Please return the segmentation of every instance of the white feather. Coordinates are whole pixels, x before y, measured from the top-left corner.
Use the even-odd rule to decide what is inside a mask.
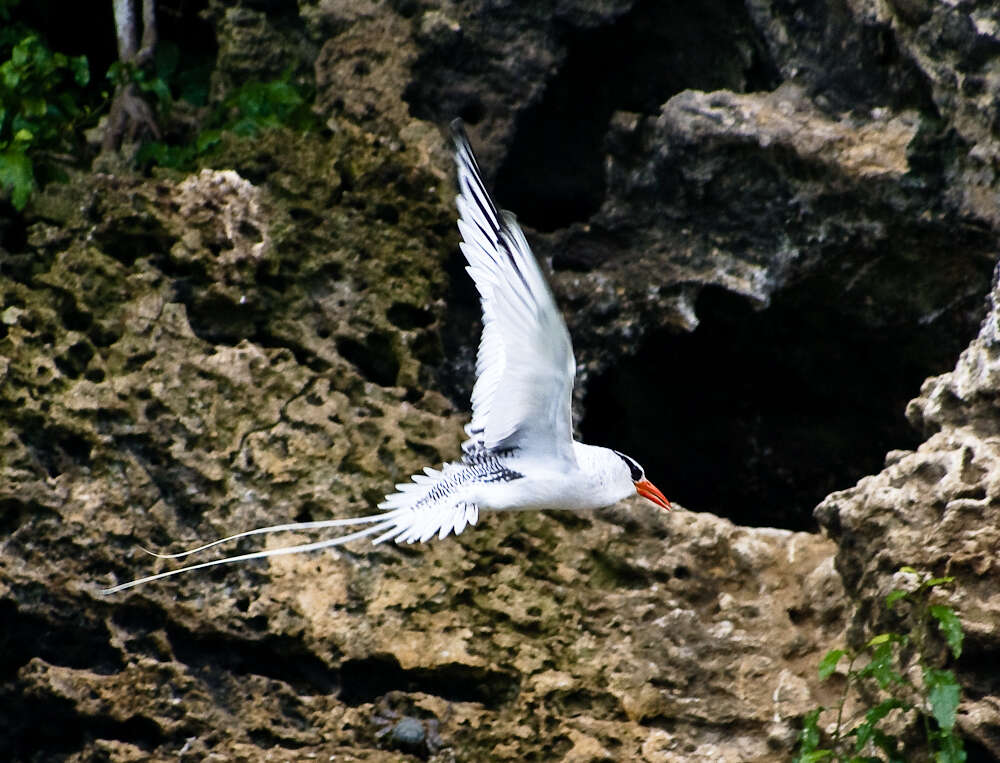
[[[478,521],[480,508],[593,508],[611,504],[634,491],[628,468],[617,453],[573,442],[570,405],[575,365],[569,334],[546,282],[517,221],[510,213],[498,212],[487,192],[461,125],[453,127],[460,193],[456,201],[460,216],[461,250],[481,299],[483,327],[476,363],[477,378],[472,394],[472,421],[466,426],[465,463],[445,463],[440,470],[427,467],[378,504],[383,513],[364,517],[285,524],[242,532],[177,554],[153,554],[165,558],[178,558],[251,535],[371,524],[341,537],[231,556],[159,573],[104,590],[111,593],[184,572],[218,565],[329,548],[374,535],[372,542],[412,543],[459,533]],[[509,461],[497,454],[513,451]]]
[[[484,186],[475,158],[462,131],[454,129],[460,194],[455,201],[460,215],[459,228],[464,240],[460,247],[469,263],[468,269],[481,296],[484,326],[477,359],[477,379],[472,396],[473,413],[469,436],[487,449],[515,446],[525,455],[562,462],[568,469],[576,466],[572,445],[571,396],[576,367],[569,335],[552,295],[518,223],[511,213],[498,213]]]

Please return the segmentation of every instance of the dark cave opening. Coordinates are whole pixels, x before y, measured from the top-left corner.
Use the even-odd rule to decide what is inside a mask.
[[[696,303],[700,324],[692,334],[653,333],[637,354],[622,361],[589,385],[581,431],[586,442],[610,445],[636,458],[667,497],[694,511],[708,511],[742,524],[816,531],[812,510],[828,493],[853,486],[860,477],[881,471],[887,450],[915,448],[923,438],[904,419],[905,404],[917,395],[924,378],[951,369],[960,351],[975,332],[975,321],[966,316],[963,333],[947,320],[924,326],[914,321],[876,327],[850,311],[832,290],[820,290],[813,281],[780,292],[767,309],[755,311],[746,299],[720,289],[706,289]]]
[[[60,761],[70,759],[94,739],[113,740],[135,746],[148,753],[164,743],[168,737],[155,721],[137,714],[123,720],[104,715],[85,715],[67,698],[55,695],[51,690],[34,690],[28,696],[9,686],[0,686],[0,702],[7,711],[0,716],[0,756],[7,760],[40,761]]]
[[[36,0],[30,3],[21,3],[12,13],[12,21],[25,23],[35,30],[40,30],[44,33],[45,41],[53,50],[72,56],[86,55],[89,63],[91,82],[98,81],[100,86],[106,87],[104,76],[112,62],[117,59],[117,47],[112,3],[81,3],[74,0]]]
[[[118,57],[114,16],[112,2],[83,3],[72,0],[36,0],[30,3],[21,3],[13,14],[14,19],[43,32],[47,43],[55,50],[72,56],[86,55],[89,63],[91,85],[98,90],[107,88],[106,72]],[[206,82],[217,51],[214,28],[204,16],[208,6],[207,0],[170,0],[156,4],[156,22],[159,41],[176,45],[183,61],[174,74],[176,81],[169,82],[177,91],[174,97],[183,97],[184,79],[194,67]]]
[[[418,692],[441,697],[451,702],[476,702],[492,709],[499,707],[518,692],[517,680],[506,673],[458,664],[446,664],[432,668],[404,669],[392,655],[344,661],[341,667],[341,687],[339,698],[345,704],[355,706],[371,702],[393,691]]]
[[[665,4],[652,0],[643,0],[614,24],[593,29],[570,28],[565,32],[566,60],[559,72],[549,81],[543,99],[518,116],[515,137],[496,178],[496,198],[502,207],[516,210],[524,223],[540,231],[551,231],[588,218],[598,209],[605,195],[603,141],[612,113],[619,110],[654,114],[670,97],[687,88],[706,90],[726,89],[742,92],[773,89],[779,78],[742,3],[728,0],[712,3]]]

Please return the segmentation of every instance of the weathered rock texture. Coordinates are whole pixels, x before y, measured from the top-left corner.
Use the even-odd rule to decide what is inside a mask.
[[[967,691],[961,721],[973,761],[997,755],[996,572],[997,305],[954,372],[930,380],[902,418],[922,379],[949,370],[978,327],[997,252],[998,14],[992,3],[664,3],[629,0],[538,4],[208,1],[202,13],[161,3],[164,33],[197,30],[198,56],[213,55],[212,93],[287,71],[315,85],[323,133],[228,137],[200,172],[150,177],[79,172],[37,197],[24,216],[0,214],[0,757],[13,760],[322,759],[771,761],[789,758],[801,714],[833,699],[814,677],[817,659],[846,636],[862,640],[899,564],[954,574],[969,645],[958,667]],[[579,410],[584,434],[633,453],[682,509],[666,516],[636,502],[594,514],[492,515],[460,538],[411,548],[366,548],[197,573],[106,599],[98,588],[162,567],[136,546],[174,547],[264,524],[367,513],[395,481],[457,453],[478,333],[478,307],[457,253],[449,156],[440,125],[464,116],[502,203],[521,214],[565,308],[580,362]],[[882,468],[886,470],[826,499],[817,514],[828,536],[758,526],[815,529],[810,511],[822,497]]]
[[[906,415],[930,437],[914,452],[891,451],[884,471],[860,481],[854,488],[829,495],[816,510],[823,527],[838,544],[837,566],[849,594],[860,603],[851,621],[850,635],[857,646],[876,630],[895,626],[882,603],[886,595],[900,584],[893,574],[904,564],[958,579],[950,603],[960,615],[967,638],[959,667],[967,695],[959,722],[964,731],[1000,759],[1000,678],[994,668],[1000,649],[1000,560],[996,557],[1000,544],[1000,271],[998,267],[987,317],[977,338],[961,356],[954,371],[925,381],[920,396],[909,404]]]
[[[996,253],[994,150],[981,100],[1000,89],[991,65],[996,39],[992,5],[932,6],[918,25],[882,4],[675,3],[562,3],[552,12],[535,6],[447,5],[412,16],[418,30],[431,19],[448,34],[416,37],[420,52],[403,92],[411,115],[444,123],[456,112],[469,119],[501,201],[537,231],[536,251],[551,264],[579,351],[584,434],[618,442],[657,473],[676,469],[675,496],[745,522],[809,527],[809,510],[822,496],[878,468],[885,450],[918,444],[901,413],[925,376],[947,370],[976,330]],[[444,386],[466,392],[474,348],[445,325],[448,356],[464,360]],[[635,376],[667,373],[673,381],[665,401],[662,385],[636,385]],[[705,340],[692,352],[677,333],[697,326]],[[788,408],[824,422],[821,439]],[[652,432],[642,424],[648,410],[656,410],[662,425]],[[636,367],[622,362],[621,352],[643,358]],[[956,49],[975,47],[979,56],[961,56]],[[774,408],[749,401],[775,397]],[[662,432],[685,433],[664,443]]]

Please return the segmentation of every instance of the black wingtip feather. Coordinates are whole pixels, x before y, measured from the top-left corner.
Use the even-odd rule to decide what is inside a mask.
[[[473,157],[472,161],[475,162],[470,143],[465,128],[462,118],[455,118],[449,125],[450,134],[453,142],[459,152],[463,152]]]
[[[451,134],[457,150],[456,159],[472,176],[471,180],[467,179],[460,189],[464,196],[469,199],[479,207],[483,219],[491,223],[494,229],[491,236],[474,220],[481,233],[488,239],[493,240],[498,248],[506,252],[507,257],[514,271],[530,292],[531,288],[509,246],[504,240],[504,233],[517,225],[516,217],[512,213],[505,211],[501,214],[485,186],[477,160],[470,144],[461,118],[455,118],[450,124]],[[471,185],[474,180],[479,192]]]
[[[463,156],[471,171],[477,176],[482,174],[477,160],[473,151],[466,132],[463,120],[460,118],[455,118],[449,125],[452,139],[460,156]]]

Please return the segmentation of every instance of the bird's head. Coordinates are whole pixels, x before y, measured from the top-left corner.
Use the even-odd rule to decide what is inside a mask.
[[[646,478],[643,468],[632,458],[617,451],[613,452],[627,465],[637,494],[666,510],[671,510],[671,504],[657,487]]]

